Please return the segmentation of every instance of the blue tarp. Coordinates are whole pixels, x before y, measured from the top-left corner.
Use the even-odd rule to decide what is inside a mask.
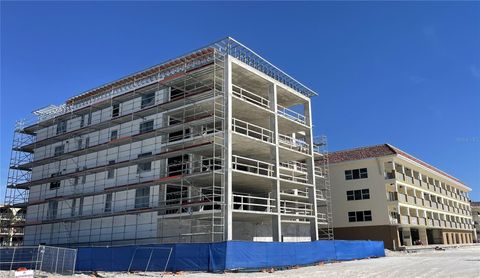
[[[131,270],[144,271],[148,264],[148,271],[163,271],[169,256],[169,262],[166,267],[168,271],[208,271],[215,272],[238,269],[257,269],[275,267],[284,267],[300,265],[306,265],[324,261],[349,260],[384,256],[384,246],[382,241],[371,241],[323,240],[321,241],[292,243],[280,242],[254,242],[232,241],[213,243],[192,243],[126,246],[120,247],[84,247],[78,248],[76,270],[81,271],[124,271]]]

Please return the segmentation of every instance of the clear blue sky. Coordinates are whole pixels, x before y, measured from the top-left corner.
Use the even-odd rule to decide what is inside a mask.
[[[61,104],[68,97],[194,49],[226,36],[233,36],[320,94],[313,99],[315,133],[329,135],[330,151],[388,142],[457,177],[473,188],[472,199],[480,199],[480,3],[415,2],[397,3],[378,2],[304,3],[252,3],[207,3],[111,3],[51,3],[1,2],[1,171],[0,184],[5,185],[14,122],[38,108],[51,104]]]

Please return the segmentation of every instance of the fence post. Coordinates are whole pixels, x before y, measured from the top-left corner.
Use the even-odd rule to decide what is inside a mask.
[[[64,269],[65,259],[66,251],[68,250],[64,249],[63,248],[64,253],[63,254],[62,263],[62,267],[61,274],[64,274]]]
[[[76,248],[74,251],[74,257],[72,271],[72,275],[74,275],[76,266],[77,250]]]
[[[40,266],[39,270],[42,271],[43,263],[44,256],[45,252],[45,247],[40,245],[39,244],[39,249],[42,255],[42,257],[40,261]]]
[[[59,250],[57,247],[57,252],[55,264],[55,273],[54,271],[55,275],[57,273],[58,261],[59,254]]]
[[[14,259],[15,254],[16,250],[16,247],[13,247],[13,251],[12,258],[10,266],[10,272],[12,270]]]

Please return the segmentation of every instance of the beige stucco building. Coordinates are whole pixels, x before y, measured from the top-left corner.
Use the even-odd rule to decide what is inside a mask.
[[[468,197],[468,192],[472,190],[459,180],[444,172],[388,144],[374,146],[334,152],[329,155],[332,192],[333,216],[335,239],[360,239],[383,240],[387,249],[396,249],[400,246],[408,246],[418,244],[454,244],[471,243],[476,239],[472,222],[472,214]]]
[[[474,226],[475,229],[477,242],[480,242],[480,202],[473,202],[473,201],[469,204],[471,204],[472,215]]]

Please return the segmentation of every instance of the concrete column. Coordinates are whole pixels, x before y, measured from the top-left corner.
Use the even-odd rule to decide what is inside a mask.
[[[314,186],[308,189],[309,202],[313,207],[313,212],[314,218],[310,220],[310,233],[312,241],[318,240],[318,227],[317,210],[316,187],[314,163],[313,146],[312,122],[311,103],[309,99],[304,106],[304,114],[306,118],[306,122],[310,127],[307,132],[306,135],[307,142],[310,144],[309,153],[310,151],[310,157],[306,161],[308,172],[308,183]]]
[[[464,233],[461,234],[462,238],[462,242],[463,244],[467,243],[466,238],[466,234]]]
[[[233,238],[232,230],[233,224],[233,218],[232,213],[233,207],[232,178],[232,107],[232,65],[231,58],[228,54],[225,61],[225,86],[224,90],[225,94],[224,100],[225,104],[224,127],[224,158],[225,172],[224,176],[225,196],[225,208],[224,240],[232,240]]]
[[[448,244],[448,233],[444,232],[442,232],[442,238],[443,244]]]
[[[454,244],[454,237],[453,233],[449,232],[451,233],[448,233],[449,239],[449,244]]]
[[[274,115],[270,119],[270,128],[274,133],[274,140],[275,146],[271,146],[271,157],[272,161],[275,166],[275,173],[276,179],[272,183],[272,195],[276,201],[275,205],[276,209],[276,214],[272,216],[272,229],[273,241],[282,242],[282,230],[280,210],[280,184],[279,177],[280,179],[279,168],[279,160],[278,137],[279,131],[278,133],[277,94],[276,85],[272,83],[269,88],[269,94],[270,108],[274,111]]]
[[[402,232],[403,240],[405,246],[412,246],[412,241],[410,228],[402,228]]]
[[[419,238],[423,245],[427,245],[429,244],[428,241],[427,233],[426,228],[420,228],[418,229],[419,231]]]

